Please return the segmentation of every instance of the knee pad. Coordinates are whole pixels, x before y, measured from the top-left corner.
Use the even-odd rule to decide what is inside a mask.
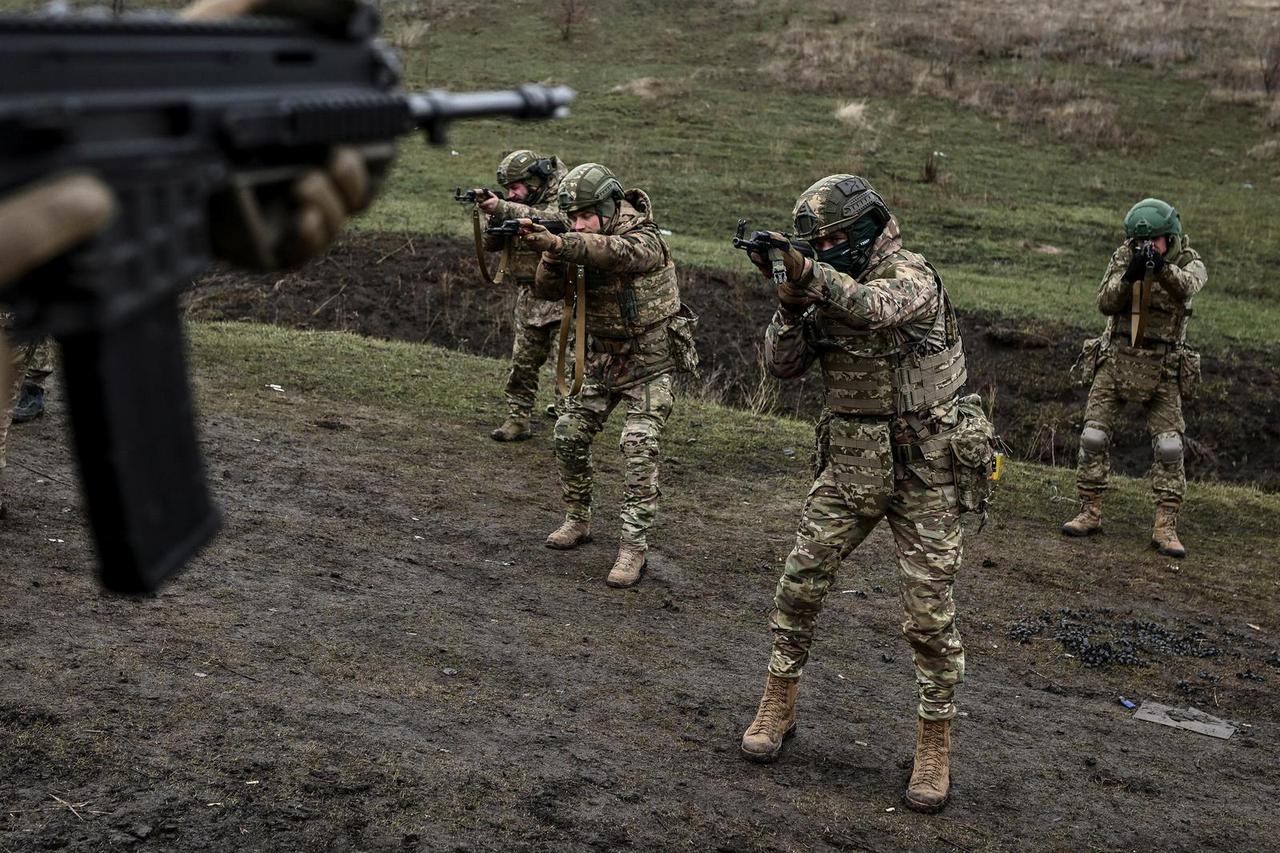
[[[1158,461],[1165,464],[1175,464],[1182,460],[1184,450],[1182,436],[1178,433],[1161,433],[1155,437],[1155,454]]]
[[[1105,430],[1093,425],[1086,425],[1081,434],[1080,441],[1081,448],[1090,453],[1100,453],[1106,451],[1109,443],[1109,435]]]

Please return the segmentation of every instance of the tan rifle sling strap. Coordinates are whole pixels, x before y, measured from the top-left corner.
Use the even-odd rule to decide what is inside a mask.
[[[478,265],[484,281],[490,285],[495,285],[495,280],[488,268],[483,244],[484,228],[481,210],[477,204],[473,209],[473,228],[475,248]],[[505,267],[505,258],[507,250],[504,246],[504,262],[502,266]]]
[[[582,388],[585,373],[586,307],[585,280],[585,269],[578,265],[567,265],[567,276],[575,281],[574,289],[565,288],[565,302],[560,324],[556,374],[557,390],[561,397],[576,396]],[[571,388],[566,384],[565,369],[569,331],[572,322],[574,329],[574,374]]]

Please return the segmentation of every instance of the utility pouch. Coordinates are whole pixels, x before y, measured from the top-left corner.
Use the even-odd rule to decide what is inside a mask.
[[[887,421],[871,421],[832,417],[827,425],[828,463],[836,486],[853,511],[860,516],[876,517],[886,512],[894,490],[894,468],[889,425]]]
[[[954,467],[957,501],[962,512],[986,513],[992,497],[996,478],[998,441],[992,424],[985,414],[979,395],[972,394],[958,400],[959,422],[948,434]]]
[[[669,338],[671,355],[677,370],[696,375],[698,372],[699,358],[694,337],[698,322],[698,318],[687,305],[682,303],[678,312],[669,320],[667,329]]]
[[[1154,394],[1164,376],[1165,366],[1165,352],[1158,349],[1137,348],[1112,343],[1111,352],[1112,365],[1110,369],[1118,391],[1127,399],[1140,401],[1150,399]]]
[[[1199,353],[1188,348],[1183,348],[1178,351],[1178,385],[1181,396],[1185,399],[1193,398],[1201,380],[1201,357]]]
[[[1087,387],[1091,385],[1096,375],[1104,348],[1102,337],[1094,337],[1084,341],[1081,351],[1069,372],[1069,377],[1073,384],[1080,386]]]

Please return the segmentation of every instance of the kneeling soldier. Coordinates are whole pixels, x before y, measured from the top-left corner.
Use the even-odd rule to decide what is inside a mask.
[[[919,692],[916,754],[906,798],[912,809],[938,811],[948,798],[951,722],[957,712],[953,694],[964,673],[964,654],[956,624],[952,587],[962,559],[961,512],[971,497],[972,473],[953,452],[961,436],[979,439],[978,449],[989,455],[990,426],[975,398],[956,399],[967,373],[956,316],[939,275],[923,256],[903,249],[898,224],[874,189],[861,177],[834,174],[813,184],[800,197],[793,211],[796,237],[813,247],[816,262],[793,248],[781,250],[787,279],[778,286],[779,307],[766,331],[766,364],[780,378],[800,377],[816,360],[821,365],[826,401],[818,426],[818,469],[803,510],[795,543],[776,588],[771,626],[774,640],[766,686],[755,717],[741,740],[742,755],[760,763],[775,760],[795,726],[798,684],[812,644],[817,618],[841,561],[886,517],[896,545],[904,634],[912,647]],[[769,275],[764,259],[753,253],[752,259]]]
[[[1191,395],[1200,377],[1200,355],[1186,346],[1186,332],[1193,298],[1207,282],[1207,269],[1183,232],[1177,211],[1167,203],[1150,197],[1134,205],[1123,220],[1127,239],[1113,254],[1098,290],[1097,307],[1108,319],[1103,337],[1087,340],[1077,366],[1091,382],[1078,455],[1077,486],[1082,505],[1078,514],[1060,528],[1065,535],[1084,536],[1100,532],[1102,494],[1106,490],[1110,464],[1109,450],[1114,422],[1124,401],[1139,402],[1144,408],[1154,456],[1151,479],[1156,507],[1151,544],[1163,555],[1181,558],[1187,553],[1176,533],[1177,516],[1185,493],[1183,395]]]
[[[573,231],[560,237],[532,224],[524,228],[528,245],[544,252],[536,277],[539,296],[562,296],[569,290],[578,293],[576,335],[585,328],[585,364],[578,367],[584,378],[580,390],[563,399],[555,429],[555,446],[566,512],[564,523],[546,538],[548,548],[569,549],[589,540],[593,477],[591,444],[610,414],[620,403],[627,411],[620,441],[626,467],[619,554],[606,583],[623,588],[638,583],[646,561],[647,533],[655,518],[658,498],[659,439],[673,407],[672,371],[690,366],[693,318],[682,309],[672,255],[652,218],[652,207],[646,194],[636,188],[625,192],[611,170],[592,162],[572,169],[561,184],[559,207]]]
[[[511,367],[505,390],[508,413],[502,425],[492,431],[491,438],[500,441],[516,441],[531,438],[529,423],[536,397],[540,370],[551,351],[553,334],[561,316],[561,301],[538,299],[531,292],[540,255],[514,237],[484,234],[483,249],[502,252],[495,284],[511,283],[517,290],[513,321],[514,335]],[[505,191],[506,199],[491,194],[478,203],[480,210],[487,214],[491,223],[512,219],[557,216],[556,195],[567,168],[554,156],[541,156],[529,150],[517,150],[506,156],[497,168],[496,179]]]

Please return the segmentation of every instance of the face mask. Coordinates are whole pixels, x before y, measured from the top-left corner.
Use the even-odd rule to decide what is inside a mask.
[[[864,216],[853,224],[846,232],[847,241],[817,254],[818,260],[831,266],[838,271],[851,275],[857,275],[864,270],[869,260],[872,246],[883,229],[883,225],[879,223],[875,217]]]
[[[854,271],[853,264],[853,253],[848,242],[844,242],[816,253],[817,260],[832,267],[839,272],[853,275]]]

